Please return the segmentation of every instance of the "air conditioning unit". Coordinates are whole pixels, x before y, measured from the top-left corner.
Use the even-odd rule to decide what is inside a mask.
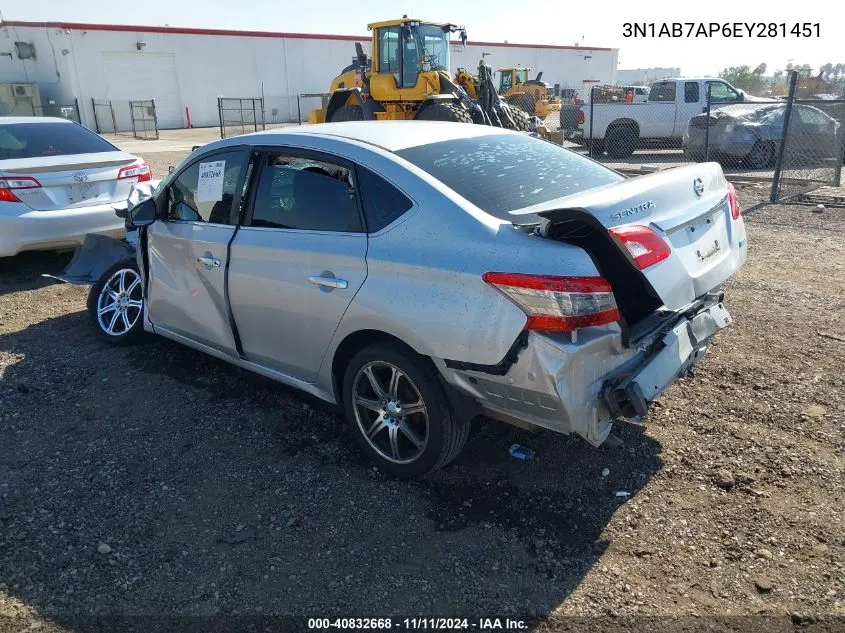
[[[19,97],[23,98],[25,97],[32,98],[33,94],[33,88],[32,84],[14,84],[12,86],[15,97]]]

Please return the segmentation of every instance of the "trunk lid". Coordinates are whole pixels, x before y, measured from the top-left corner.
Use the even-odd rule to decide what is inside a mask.
[[[747,248],[743,218],[733,219],[728,198],[728,184],[718,163],[704,163],[664,171],[589,190],[516,211],[514,215],[537,215],[544,219],[539,232],[546,237],[560,235],[560,227],[587,217],[594,228],[609,235],[609,230],[625,226],[647,226],[656,232],[669,246],[672,253],[665,259],[640,271],[667,308],[674,310],[683,308],[723,283],[745,262]],[[583,239],[581,244],[597,259],[602,260],[600,247],[590,248],[590,239]],[[612,239],[618,249],[623,251],[631,266],[637,268],[626,248],[618,240]]]
[[[37,180],[41,187],[17,189],[13,192],[23,203],[35,210],[50,210],[74,208],[125,201],[135,179],[117,179],[120,168],[142,161],[133,155],[118,151],[5,160],[0,161],[0,178],[28,177]]]

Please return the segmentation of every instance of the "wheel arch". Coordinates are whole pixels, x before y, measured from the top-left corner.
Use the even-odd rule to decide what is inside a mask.
[[[620,118],[614,120],[607,126],[607,130],[605,136],[614,128],[631,128],[637,137],[640,137],[640,127],[638,122],[629,118]]]
[[[360,87],[354,87],[335,90],[332,94],[326,106],[325,121],[329,122],[333,114],[341,107],[349,103],[359,106],[362,111],[364,120],[374,120],[377,118],[375,113],[384,110],[380,103],[364,95]]]
[[[331,362],[331,379],[337,403],[342,402],[341,386],[344,372],[350,360],[364,347],[377,343],[393,343],[401,346],[430,362],[434,365],[429,356],[421,353],[396,335],[375,329],[362,329],[347,333],[334,350]]]

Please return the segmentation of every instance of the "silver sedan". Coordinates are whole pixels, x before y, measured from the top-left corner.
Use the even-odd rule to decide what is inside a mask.
[[[114,343],[129,343],[151,331],[342,406],[359,443],[379,466],[399,476],[421,476],[456,458],[468,436],[471,418],[480,414],[523,426],[531,425],[579,435],[596,447],[607,438],[614,420],[643,420],[651,401],[702,358],[712,337],[731,321],[722,301],[721,284],[745,262],[746,232],[734,191],[717,164],[708,163],[630,179],[552,143],[486,126],[430,122],[348,122],[258,133],[214,142],[195,151],[143,201],[131,207],[127,224],[138,231],[137,245],[99,239],[77,255],[64,280],[93,283],[88,306],[100,337]]]

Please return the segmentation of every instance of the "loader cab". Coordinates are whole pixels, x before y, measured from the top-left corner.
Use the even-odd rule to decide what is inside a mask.
[[[527,68],[504,68],[497,71],[500,76],[499,93],[503,95],[507,93],[514,88],[518,89],[520,85],[525,84],[528,80],[528,72],[531,70]]]
[[[430,94],[436,94],[439,90],[438,71],[450,72],[450,34],[458,29],[465,42],[465,31],[450,24],[436,24],[417,20],[403,19],[369,25],[373,33],[372,74],[370,78],[370,91],[373,98],[381,102],[419,100]]]

